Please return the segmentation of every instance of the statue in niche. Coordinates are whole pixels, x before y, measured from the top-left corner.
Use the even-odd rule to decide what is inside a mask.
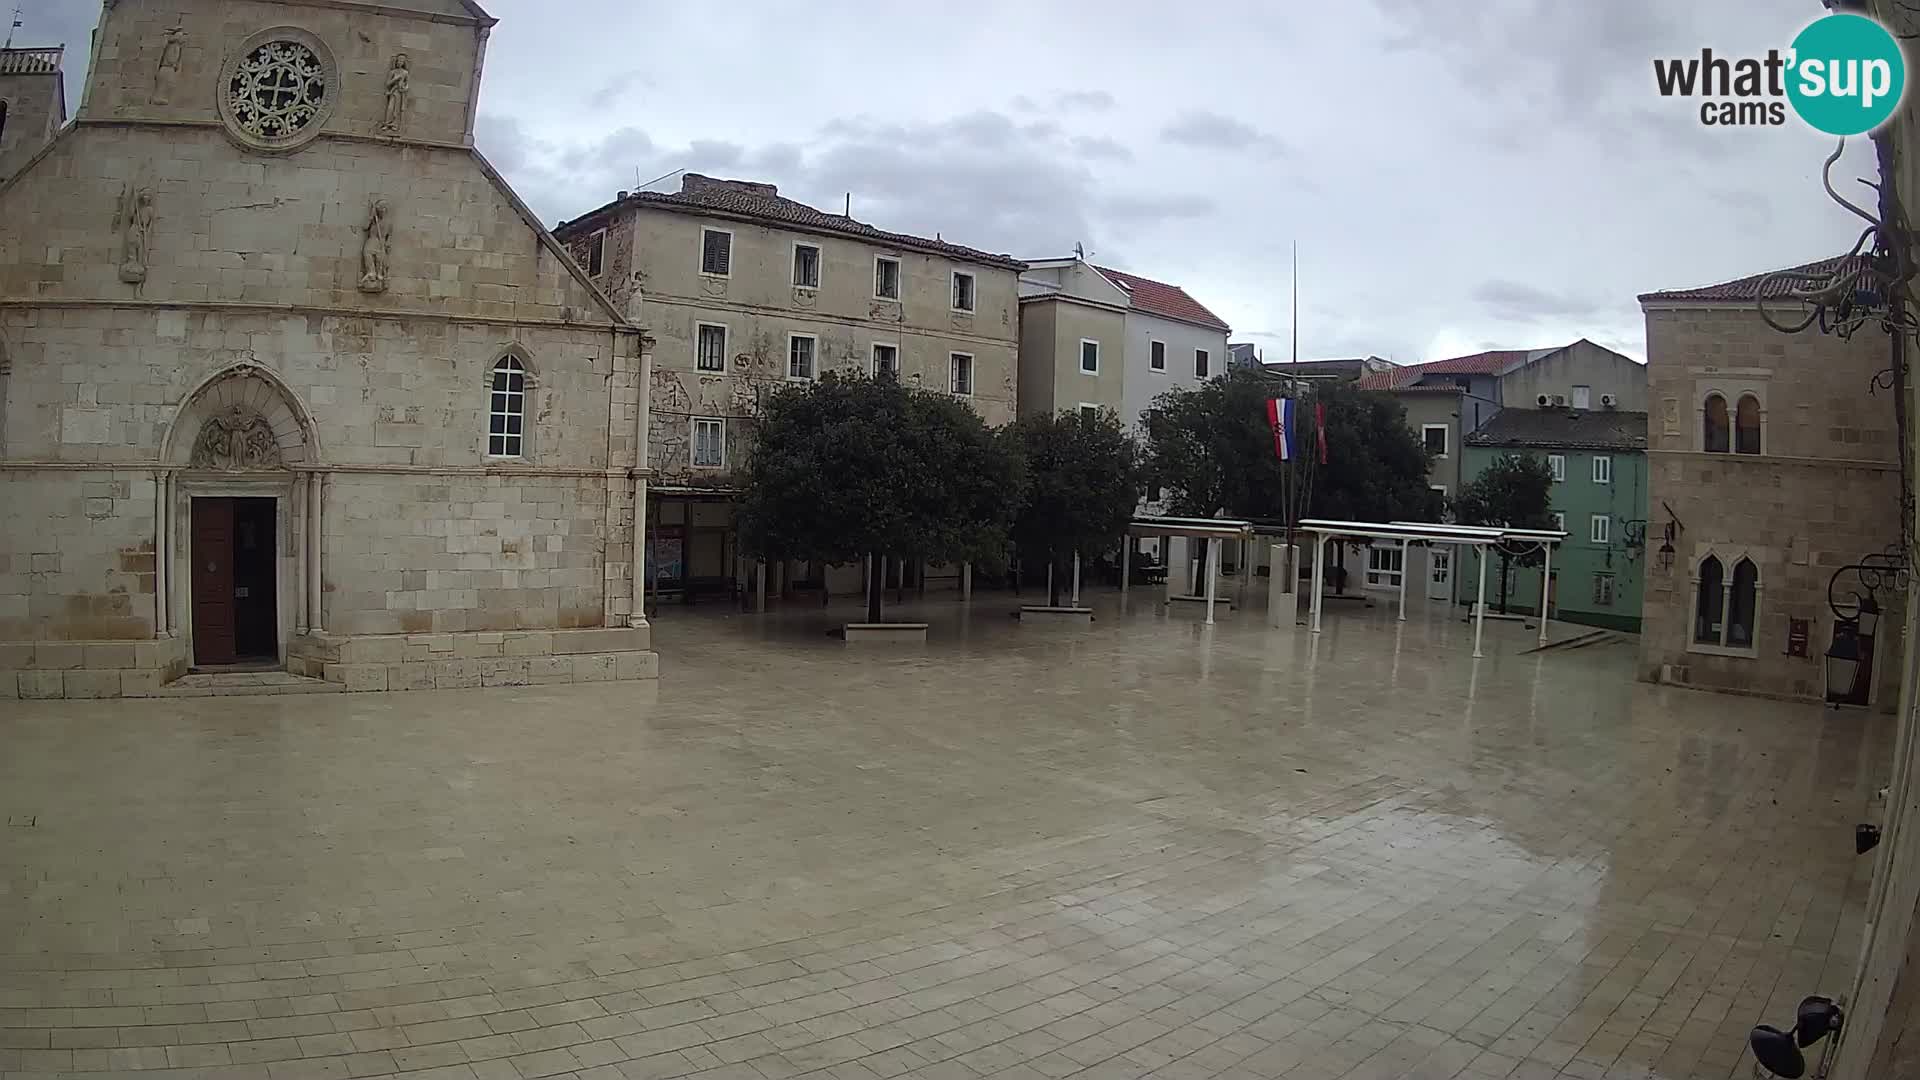
[[[168,27],[155,75],[153,88],[150,98],[152,104],[166,104],[170,102],[174,86],[178,76],[184,46],[185,32],[184,26]]]
[[[361,258],[362,269],[359,284],[360,291],[372,293],[384,292],[388,288],[390,244],[392,228],[389,218],[389,205],[385,199],[376,199],[371,205],[369,222],[365,228]]]
[[[150,238],[154,217],[152,192],[148,187],[124,186],[116,221],[116,229],[121,233],[120,256],[118,274],[122,281],[131,284],[143,283],[147,273]]]
[[[403,123],[407,97],[410,84],[409,57],[404,51],[394,56],[386,78],[384,116],[379,130],[388,133],[397,132]]]
[[[236,471],[276,469],[282,466],[280,450],[270,424],[265,419],[241,406],[235,405],[207,419],[202,426],[193,448],[189,463],[191,468]]]

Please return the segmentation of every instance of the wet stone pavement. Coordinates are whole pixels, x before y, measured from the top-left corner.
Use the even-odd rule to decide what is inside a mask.
[[[1758,1020],[1787,1024],[1801,995],[1847,989],[1870,868],[1849,842],[1883,776],[1891,719],[1634,684],[1633,639],[1531,655],[1532,631],[1490,622],[1486,659],[1471,661],[1470,628],[1449,618],[1330,606],[1322,636],[1269,632],[1258,613],[1122,612],[1109,592],[1091,629],[1016,625],[1006,597],[926,603],[935,638],[926,647],[848,647],[821,634],[832,613],[806,607],[767,618],[676,608],[655,621],[664,677],[656,684],[108,702],[0,702],[0,1076],[132,1074],[204,1077],[661,1078],[949,1078],[1664,1078],[1745,1076],[1744,1031]]]

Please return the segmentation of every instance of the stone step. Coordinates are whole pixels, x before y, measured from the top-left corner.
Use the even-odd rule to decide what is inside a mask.
[[[155,696],[174,697],[266,695],[344,692],[343,684],[294,675],[284,671],[262,671],[258,672],[212,672],[190,673],[160,688]]]

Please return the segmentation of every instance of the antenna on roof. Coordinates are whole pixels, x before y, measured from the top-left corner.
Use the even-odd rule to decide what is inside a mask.
[[[22,25],[23,10],[17,6],[13,13],[13,18],[4,46],[0,46],[0,48],[11,48],[14,34]]]
[[[843,213],[843,217],[851,219],[851,191],[845,192],[845,199]]]
[[[1084,261],[1085,257],[1085,251],[1083,243],[1077,241],[1073,248],[1076,259]]]
[[[681,167],[643,183],[636,182],[636,191],[648,188],[655,184],[687,171]],[[638,181],[639,169],[636,165],[636,181]]]

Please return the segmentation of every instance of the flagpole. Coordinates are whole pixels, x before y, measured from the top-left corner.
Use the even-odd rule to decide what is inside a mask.
[[[1299,363],[1298,349],[1298,271],[1297,240],[1292,242],[1292,360],[1295,365]]]

